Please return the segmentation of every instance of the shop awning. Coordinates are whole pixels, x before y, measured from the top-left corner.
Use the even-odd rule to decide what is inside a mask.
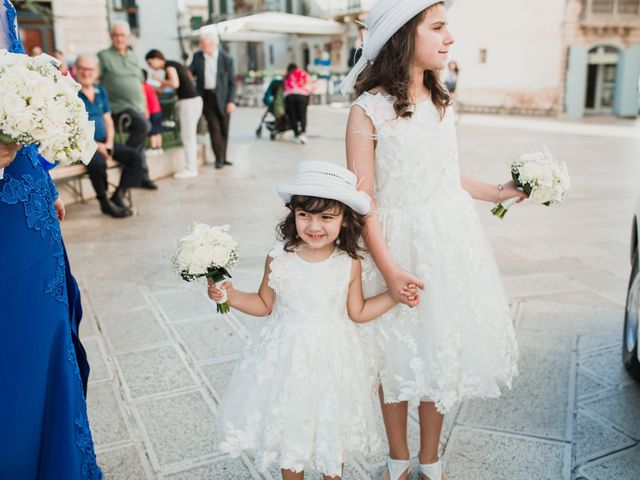
[[[326,36],[343,35],[345,26],[332,20],[283,13],[267,12],[238,18],[210,25],[204,26],[193,32],[194,37],[210,31],[217,32],[222,41],[239,41],[258,42],[276,40],[284,38],[288,35],[309,36]]]

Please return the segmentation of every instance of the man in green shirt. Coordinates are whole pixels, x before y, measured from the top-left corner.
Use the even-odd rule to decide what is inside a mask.
[[[129,44],[130,29],[128,23],[121,21],[117,21],[112,23],[111,32],[112,47],[98,52],[100,64],[100,82],[107,92],[111,105],[115,124],[117,128],[123,127],[129,135],[126,144],[139,151],[143,158],[143,169],[144,179],[141,188],[154,189],[158,187],[150,180],[148,168],[144,154],[145,141],[150,130],[146,101],[142,84],[143,80],[141,67],[134,53]]]

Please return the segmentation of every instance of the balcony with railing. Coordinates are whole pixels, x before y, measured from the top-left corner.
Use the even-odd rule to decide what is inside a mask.
[[[640,27],[640,0],[584,0],[583,8],[580,21],[582,26],[586,27],[621,28],[627,28]]]

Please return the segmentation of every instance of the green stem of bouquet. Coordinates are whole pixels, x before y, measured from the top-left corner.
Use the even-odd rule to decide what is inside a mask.
[[[502,204],[499,204],[491,210],[491,213],[496,216],[500,219],[503,219],[506,214],[508,211],[508,209],[505,209]]]
[[[0,133],[0,143],[7,144],[15,143],[15,140],[11,137],[1,132]]]

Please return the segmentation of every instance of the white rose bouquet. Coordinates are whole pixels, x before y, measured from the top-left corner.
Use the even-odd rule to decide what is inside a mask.
[[[226,278],[232,278],[228,270],[239,261],[237,242],[228,234],[229,226],[209,226],[205,224],[193,224],[190,233],[179,241],[178,249],[171,260],[175,269],[184,280],[190,282],[200,278],[212,279],[216,283],[222,282]],[[225,299],[217,303],[217,312],[224,314],[230,312],[230,307]]]
[[[541,151],[523,153],[511,164],[511,173],[517,187],[525,191],[534,202],[547,206],[555,207],[561,204],[570,188],[570,178],[566,164],[555,159],[547,148],[543,147]],[[512,205],[516,202],[518,198],[511,198],[499,204],[491,210],[493,214],[502,219]]]
[[[66,165],[80,161],[88,163],[96,149],[94,138],[94,124],[90,121],[83,103],[78,96],[79,85],[69,76],[63,76],[47,59],[11,53],[5,50],[0,50],[0,137],[1,143],[38,144],[40,154],[51,163],[59,162]]]

